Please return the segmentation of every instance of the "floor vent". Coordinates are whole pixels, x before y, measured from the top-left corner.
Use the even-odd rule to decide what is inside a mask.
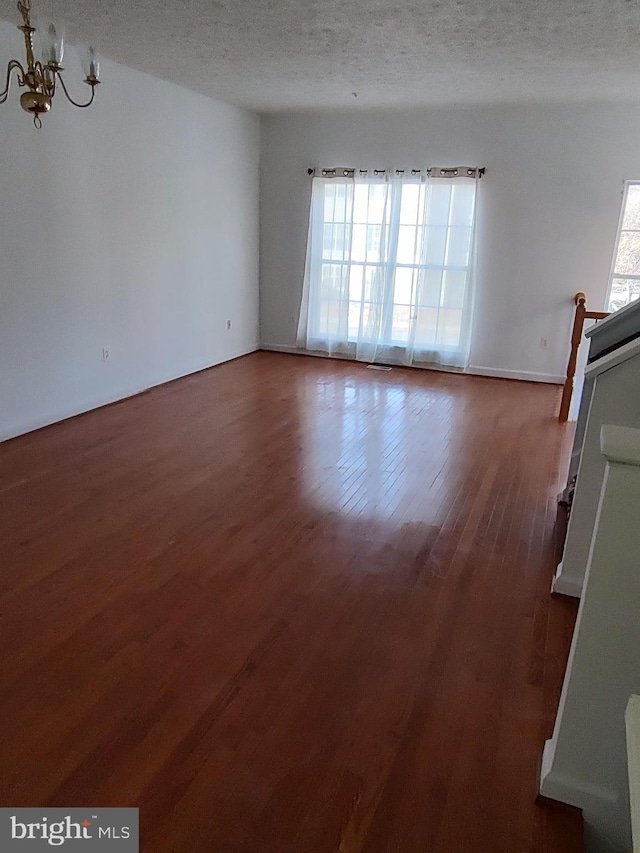
[[[382,371],[388,371],[392,370],[392,368],[388,366],[369,364],[368,366],[367,364],[367,369],[377,370]]]

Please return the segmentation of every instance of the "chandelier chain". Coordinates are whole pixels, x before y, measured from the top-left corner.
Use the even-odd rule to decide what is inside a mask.
[[[31,7],[31,0],[18,0],[17,4],[17,8],[21,15],[23,19],[25,27],[31,27],[30,17]]]

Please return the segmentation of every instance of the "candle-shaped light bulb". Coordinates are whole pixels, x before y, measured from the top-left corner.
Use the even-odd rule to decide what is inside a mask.
[[[83,62],[83,68],[86,79],[92,80],[96,80],[99,78],[100,68],[99,58],[95,47],[89,46],[84,53]]]
[[[42,58],[44,64],[51,65],[61,65],[64,54],[64,48],[65,38],[64,25],[59,22],[52,22],[41,29]]]

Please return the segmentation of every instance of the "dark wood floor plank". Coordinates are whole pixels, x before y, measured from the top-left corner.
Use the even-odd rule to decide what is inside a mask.
[[[0,446],[0,736],[2,743],[1,801],[3,805],[135,805],[140,807],[144,853],[211,851],[234,853],[458,853],[465,851],[575,853],[582,848],[580,818],[537,801],[537,765],[544,740],[550,734],[576,611],[574,602],[548,596],[555,558],[555,504],[568,456],[572,429],[554,421],[559,392],[555,387],[414,370],[368,371],[363,365],[260,352]]]

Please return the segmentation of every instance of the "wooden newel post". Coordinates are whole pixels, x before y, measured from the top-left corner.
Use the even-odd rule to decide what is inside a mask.
[[[573,390],[575,373],[577,362],[578,350],[581,342],[586,311],[586,296],[582,291],[575,294],[575,302],[576,306],[571,341],[571,347],[567,370],[566,380],[564,384],[559,414],[559,422],[563,423],[568,420],[570,406]]]

